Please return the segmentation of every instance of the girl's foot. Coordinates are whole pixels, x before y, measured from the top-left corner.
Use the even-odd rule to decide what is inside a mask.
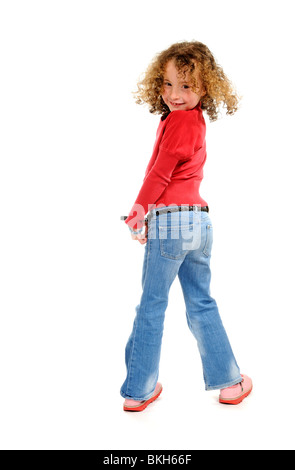
[[[157,399],[160,395],[162,391],[162,385],[159,383],[157,383],[154,393],[151,398],[145,401],[137,401],[130,399],[125,399],[124,405],[123,407],[124,411],[142,411],[151,403]]]
[[[252,381],[247,375],[242,375],[243,379],[241,383],[228,388],[223,389],[220,391],[219,402],[224,404],[228,404],[235,405],[239,404],[252,392],[253,386]]]

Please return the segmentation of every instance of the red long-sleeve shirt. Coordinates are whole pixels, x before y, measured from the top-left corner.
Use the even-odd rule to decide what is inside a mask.
[[[143,183],[135,202],[125,222],[130,228],[137,229],[142,227],[144,218],[148,211],[157,207],[173,205],[199,205],[204,206],[208,204],[200,197],[199,190],[200,184],[203,178],[203,169],[206,159],[206,125],[200,103],[194,109],[186,111],[178,110],[169,113],[166,119],[162,117],[158,127],[152,156],[147,167]]]

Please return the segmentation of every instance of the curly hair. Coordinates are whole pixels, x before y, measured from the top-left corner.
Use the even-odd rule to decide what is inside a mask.
[[[164,115],[169,113],[169,109],[162,99],[162,93],[166,66],[169,61],[173,60],[177,70],[185,76],[188,71],[192,86],[192,90],[196,92],[199,88],[196,78],[196,72],[197,70],[201,81],[206,94],[201,98],[201,108],[206,111],[211,122],[217,120],[221,105],[227,109],[226,114],[232,115],[238,110],[238,106],[240,99],[231,83],[225,74],[221,66],[217,64],[214,57],[207,46],[200,42],[193,41],[175,43],[161,53],[157,54],[147,69],[142,80],[139,81],[137,85],[138,90],[134,93],[137,104],[148,104],[150,113]]]

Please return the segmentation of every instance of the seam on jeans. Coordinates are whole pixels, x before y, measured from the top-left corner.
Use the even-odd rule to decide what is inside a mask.
[[[196,341],[198,341],[196,336],[195,335],[193,331],[192,324],[188,309],[186,309],[186,314],[187,322],[191,332],[193,335]],[[204,365],[203,367],[203,374],[205,385],[205,389],[207,389],[207,378],[205,372]],[[201,361],[203,362],[203,360],[201,357]]]
[[[145,281],[146,277],[146,273],[147,269],[148,261],[150,254],[150,239],[148,239],[147,242],[146,247],[146,251],[144,259],[146,262],[145,271],[144,276],[144,278],[142,274],[142,288],[143,288]],[[143,268],[144,266],[144,262],[143,263]],[[146,260],[145,259],[146,256]]]
[[[192,331],[192,324],[188,311],[188,309],[186,309],[186,315],[188,324],[191,331]]]
[[[205,245],[203,250],[203,254],[207,257],[209,257],[209,252],[208,254],[207,250],[209,243],[209,230],[213,229],[212,228],[212,225],[208,224],[206,226],[206,240]]]
[[[135,323],[135,328],[133,338],[132,348],[130,354],[130,358],[128,367],[129,371],[128,378],[126,386],[126,393],[128,396],[129,382],[130,384],[131,374],[131,366],[133,357],[134,349],[135,339],[137,328],[137,320]]]
[[[135,340],[137,329],[138,323],[136,320],[136,327],[134,332],[132,348],[130,355],[130,358],[128,370],[128,378],[126,386],[127,394],[128,396],[128,392],[130,381],[132,376],[131,372],[132,370],[132,366],[134,351]],[[150,256],[150,250],[148,250],[147,262],[146,267],[146,273],[147,271],[149,266]],[[149,283],[147,287],[147,295],[149,295],[150,288],[151,282],[151,277],[149,277]],[[146,307],[146,302],[145,305],[145,310],[142,312],[145,313]],[[140,303],[139,305],[141,305],[141,300]]]

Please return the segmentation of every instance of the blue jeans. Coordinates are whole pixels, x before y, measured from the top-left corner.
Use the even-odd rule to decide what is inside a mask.
[[[222,389],[237,384],[243,380],[220,317],[216,302],[210,295],[210,282],[211,278],[210,261],[213,238],[212,224],[208,214],[199,210],[182,212],[160,213],[156,217],[156,210],[152,210],[148,228],[148,239],[145,249],[142,277],[142,294],[140,303],[136,308],[136,314],[131,335],[128,340],[125,351],[125,361],[127,369],[127,376],[121,388],[121,396],[137,400],[148,400],[152,395],[158,379],[161,348],[165,313],[168,303],[169,289],[178,274],[185,301],[187,323],[197,342],[202,362],[205,385],[206,390]]]

